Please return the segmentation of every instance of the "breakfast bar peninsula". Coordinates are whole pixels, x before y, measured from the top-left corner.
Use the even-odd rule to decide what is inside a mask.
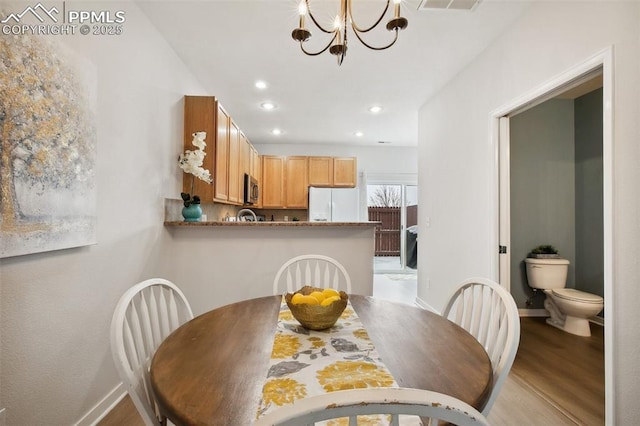
[[[178,282],[190,281],[190,285],[198,285],[201,295],[209,293],[217,306],[257,297],[271,295],[274,278],[280,266],[292,257],[304,254],[318,254],[330,256],[339,261],[347,270],[351,278],[353,294],[373,295],[373,264],[375,245],[375,229],[379,222],[319,222],[297,221],[231,222],[224,221],[188,222],[167,220],[165,224],[164,237],[170,239],[171,243],[160,247],[170,247],[172,256],[178,260],[179,270],[167,271],[166,276],[175,277]],[[203,312],[212,308],[211,300],[196,300],[191,302],[195,311]]]

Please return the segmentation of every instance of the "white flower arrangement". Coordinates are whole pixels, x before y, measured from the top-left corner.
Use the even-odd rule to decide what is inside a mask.
[[[205,140],[206,132],[202,131],[193,133],[193,138],[192,143],[198,150],[186,150],[184,154],[180,154],[178,163],[180,167],[184,172],[192,175],[191,193],[181,193],[181,196],[184,202],[185,207],[187,207],[191,204],[200,204],[200,197],[196,195],[191,195],[193,192],[195,177],[210,184],[213,180],[209,170],[202,167],[205,155],[204,149],[206,146]]]

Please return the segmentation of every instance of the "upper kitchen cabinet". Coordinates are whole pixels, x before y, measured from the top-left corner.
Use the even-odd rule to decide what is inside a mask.
[[[281,156],[266,155],[262,157],[262,180],[261,184],[262,200],[262,208],[293,208],[306,209],[308,205],[308,157],[304,156],[291,156],[287,157]]]
[[[240,170],[241,180],[243,181],[244,174],[252,175],[252,149],[251,145],[249,141],[243,132],[240,132],[239,136],[240,146]]]
[[[202,167],[210,171],[215,180],[216,143],[217,133],[216,129],[218,104],[214,97],[185,96],[184,103],[184,150],[196,150],[197,148],[192,145],[193,133],[203,131],[207,133],[206,139],[205,156]],[[183,178],[183,191],[192,195],[198,195],[204,201],[212,201],[214,198],[214,186],[194,177],[193,175],[184,173]]]
[[[224,109],[215,97],[205,96],[185,96],[184,113],[185,149],[195,149],[191,145],[192,133],[199,131],[207,131],[205,150],[206,154],[203,167],[211,172],[215,182],[211,185],[196,179],[194,193],[201,196],[202,201],[212,201],[237,205],[242,205],[244,201],[244,173],[250,173],[253,168],[260,169],[252,163],[257,156],[257,152],[229,114]],[[185,175],[183,181],[183,192],[191,192],[191,182],[190,175]]]
[[[309,186],[322,187],[331,187],[333,184],[333,157],[324,156],[322,157],[309,157],[308,162],[308,180]]]
[[[262,162],[262,183],[261,181],[262,205],[263,208],[283,208],[285,204],[284,189],[285,191],[284,178],[285,157],[278,156],[265,155],[261,156]]]
[[[345,187],[354,188],[357,184],[357,161],[356,157],[333,157],[333,187]]]
[[[262,165],[261,161],[260,156],[257,150],[251,144],[251,160],[250,175],[258,181],[258,185],[260,189],[257,203],[254,204],[254,207],[262,207]]]
[[[214,183],[214,199],[218,201],[227,202],[229,199],[229,166],[228,162],[230,143],[230,117],[222,107],[218,105],[216,113],[217,114],[216,127],[216,138],[214,143],[216,148]]]
[[[309,186],[324,187],[355,187],[357,183],[357,161],[355,157],[332,157],[325,156],[321,157],[309,157],[308,176]]]
[[[286,157],[285,170],[285,181],[286,185],[285,192],[285,198],[286,200],[285,207],[290,208],[299,208],[306,209],[308,206],[308,157],[304,156],[291,156]]]
[[[229,166],[228,181],[229,195],[228,199],[231,204],[242,204],[243,200],[243,189],[241,174],[241,147],[240,132],[236,124],[231,119],[229,135],[229,153],[228,162]]]

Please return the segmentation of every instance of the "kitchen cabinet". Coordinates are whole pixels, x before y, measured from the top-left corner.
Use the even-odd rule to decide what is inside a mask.
[[[215,180],[217,168],[215,164],[217,156],[217,147],[216,143],[217,135],[218,109],[218,101],[213,97],[185,96],[184,101],[184,150],[198,150],[192,145],[193,133],[203,131],[207,133],[206,139],[205,156],[202,167],[210,171]],[[193,195],[199,195],[202,201],[213,201],[214,197],[214,186],[196,178],[192,174],[183,173],[183,186],[182,191]]]
[[[261,186],[262,196],[262,208],[299,208],[306,209],[308,204],[308,157],[302,156],[290,156],[290,157],[265,155],[267,156],[262,156],[262,182]]]
[[[285,208],[301,208],[306,209],[308,205],[308,157],[304,156],[287,156],[285,166]]]
[[[229,134],[228,179],[229,195],[228,199],[230,203],[237,204],[242,204],[243,198],[241,193],[243,189],[241,191],[240,166],[240,131],[232,118],[229,128]]]
[[[215,140],[208,142],[216,147],[215,154],[215,169],[213,187],[214,185],[214,194],[213,199],[217,201],[221,201],[225,202],[229,200],[229,166],[228,162],[230,143],[229,135],[230,117],[222,107],[218,104],[216,114],[217,114]]]
[[[357,162],[355,157],[335,157],[324,156],[320,157],[309,157],[308,176],[309,186],[322,187],[355,187],[357,183]]]
[[[311,156],[308,161],[308,180],[309,186],[322,187],[331,187],[333,184],[333,157],[326,156],[320,157]]]
[[[240,205],[244,204],[244,173],[251,173],[255,170],[260,170],[259,164],[254,166],[253,162],[259,163],[259,157],[256,150],[232,118],[219,103],[215,97],[207,96],[185,96],[184,113],[184,149],[195,150],[191,143],[193,133],[199,131],[207,132],[204,163],[203,167],[209,170],[214,180],[212,185],[196,179],[194,183],[194,189],[193,194],[199,195],[203,201],[213,201],[229,204]],[[185,174],[183,178],[183,191],[191,193],[192,175]]]
[[[347,188],[356,186],[356,157],[319,157],[297,156],[262,156],[262,181],[260,185],[263,196],[261,207],[266,208],[285,208],[308,209],[308,186],[329,187],[342,187]]]
[[[244,174],[249,174],[258,180],[260,191],[258,202],[254,207],[273,208],[293,208],[306,209],[308,205],[308,186],[331,187],[356,187],[356,157],[304,156],[260,156],[255,148],[214,96],[184,96],[184,150],[195,150],[191,143],[193,133],[204,130],[207,134],[203,167],[209,170],[214,180],[213,184],[208,184],[188,174],[183,175],[183,191],[200,197],[203,202],[212,201],[241,206],[244,202]]]
[[[333,157],[333,182],[332,187],[345,187],[354,188],[357,184],[357,161],[356,157]]]
[[[262,166],[260,156],[257,150],[251,145],[251,170],[250,174],[258,181],[259,193],[258,201],[254,205],[254,207],[262,207]]]
[[[285,205],[285,199],[284,192],[285,188],[284,179],[284,175],[285,157],[279,156],[265,155],[261,156],[262,164],[262,180],[261,184],[262,200],[262,208],[283,208]]]
[[[240,167],[241,181],[245,173],[251,175],[252,171],[251,167],[252,163],[252,153],[251,146],[247,138],[242,131],[239,135],[240,145]]]

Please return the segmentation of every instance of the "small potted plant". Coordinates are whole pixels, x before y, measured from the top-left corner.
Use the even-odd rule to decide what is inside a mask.
[[[202,211],[200,205],[200,197],[197,195],[192,195],[194,191],[194,185],[196,177],[210,184],[212,180],[210,172],[202,167],[205,155],[204,147],[207,145],[204,140],[206,137],[206,132],[195,132],[193,136],[192,144],[199,149],[192,151],[187,149],[184,154],[180,154],[179,159],[179,166],[184,172],[192,175],[191,192],[187,193],[182,192],[181,196],[184,206],[182,214],[186,222],[199,222],[202,215]]]
[[[534,258],[559,258],[558,251],[554,246],[550,245],[540,245],[531,250],[527,257]]]

